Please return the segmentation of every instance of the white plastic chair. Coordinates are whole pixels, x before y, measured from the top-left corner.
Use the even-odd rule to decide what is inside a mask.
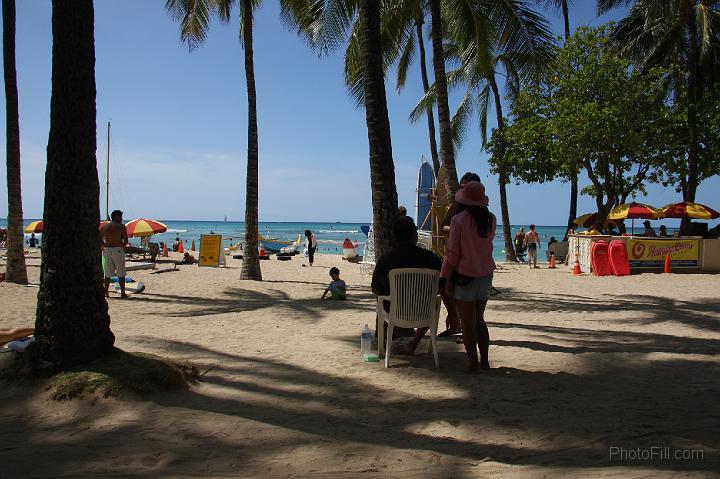
[[[378,296],[376,311],[378,316],[388,323],[386,338],[382,333],[382,323],[378,324],[378,354],[385,349],[385,368],[389,367],[390,352],[394,327],[414,328],[429,327],[431,335],[431,347],[433,352],[436,368],[439,368],[439,362],[436,341],[441,302],[438,292],[438,287],[440,272],[432,269],[410,268],[392,269],[389,274],[390,286],[390,296]],[[383,300],[389,300],[391,304],[389,313],[385,312],[383,305]]]

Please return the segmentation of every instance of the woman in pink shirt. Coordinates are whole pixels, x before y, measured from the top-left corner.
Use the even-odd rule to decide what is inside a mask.
[[[492,256],[493,243],[496,227],[496,218],[487,209],[488,201],[484,186],[479,182],[472,181],[467,183],[464,188],[456,193],[455,200],[464,206],[463,211],[454,216],[451,222],[449,239],[442,269],[447,273],[446,293],[454,298],[463,325],[463,339],[469,362],[469,372],[476,372],[478,368],[478,346],[480,351],[480,369],[489,369],[488,349],[489,345],[489,332],[483,317],[492,284],[492,278],[495,266]]]

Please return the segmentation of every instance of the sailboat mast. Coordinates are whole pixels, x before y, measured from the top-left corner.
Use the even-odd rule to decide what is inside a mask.
[[[106,176],[106,220],[110,220],[109,204],[109,200],[110,170],[110,133],[111,125],[109,120],[107,126],[107,153]]]

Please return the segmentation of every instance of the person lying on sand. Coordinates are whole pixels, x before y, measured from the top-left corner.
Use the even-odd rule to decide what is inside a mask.
[[[20,327],[12,329],[0,329],[0,346],[15,340],[29,336],[34,335],[34,328],[24,327]]]
[[[187,252],[185,252],[182,260],[179,261],[174,264],[179,265],[184,265],[186,264],[191,265],[196,263],[196,260],[193,255],[192,255]]]

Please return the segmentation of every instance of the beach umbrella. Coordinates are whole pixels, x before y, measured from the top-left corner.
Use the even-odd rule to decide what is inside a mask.
[[[590,228],[594,226],[597,222],[598,214],[596,213],[591,213],[589,214],[581,215],[581,216],[573,220],[573,223],[579,227]],[[610,226],[614,225],[614,222],[606,219],[603,226]]]
[[[632,220],[632,227],[631,232],[634,233],[634,219],[657,219],[660,215],[659,210],[651,206],[640,203],[632,202],[633,203],[621,204],[612,209],[607,219],[619,220],[630,219]]]
[[[659,210],[651,206],[641,203],[631,202],[633,203],[621,204],[612,209],[607,218],[613,220],[636,219],[656,219],[659,215]]]
[[[707,206],[701,204],[688,202],[679,202],[681,203],[669,204],[659,209],[661,218],[685,218],[710,220],[720,217],[720,213]]]
[[[43,221],[34,221],[27,226],[24,231],[29,234],[34,233],[42,233],[43,229]]]
[[[584,214],[573,220],[573,223],[579,227],[590,228],[596,223],[598,215],[597,213],[592,213],[588,214]]]
[[[142,237],[151,236],[151,235],[165,232],[168,227],[164,224],[154,220],[140,218],[131,221],[126,224],[128,237],[135,237],[133,236]]]

